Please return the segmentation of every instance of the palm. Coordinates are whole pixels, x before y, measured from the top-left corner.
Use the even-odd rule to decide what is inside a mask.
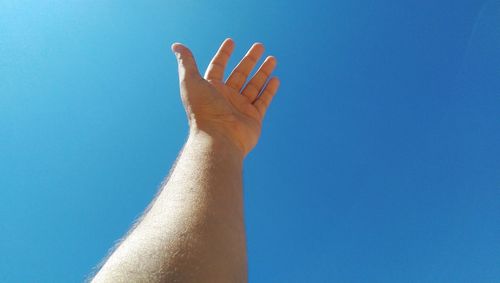
[[[255,43],[224,83],[222,79],[225,67],[234,46],[231,40],[225,40],[212,60],[208,67],[204,79],[200,76],[191,53],[187,48],[181,45],[174,44],[173,49],[178,55],[181,86],[181,94],[190,122],[195,121],[198,128],[214,129],[224,134],[241,147],[246,154],[256,145],[261,129],[262,119],[279,85],[277,78],[273,78],[267,83],[269,76],[276,64],[274,57],[268,57],[245,87],[243,88],[248,76],[263,52],[263,46]]]
[[[239,92],[223,83],[218,81],[206,81],[210,86],[211,90],[216,96],[220,97],[221,103],[227,104],[227,107],[238,112],[251,119],[255,122],[261,124],[262,118],[257,109],[252,103],[249,98],[242,95]]]

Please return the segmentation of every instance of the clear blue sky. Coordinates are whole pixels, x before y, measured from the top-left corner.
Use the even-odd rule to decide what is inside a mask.
[[[178,92],[175,58],[168,49],[175,40],[189,45],[197,57],[200,68],[204,68],[223,38],[233,37],[237,45],[235,56],[239,58],[254,41],[265,42],[268,53],[278,57],[277,74],[283,83],[266,117],[261,142],[246,160],[244,174],[250,282],[498,282],[500,275],[500,1],[417,0],[268,1],[119,1],[0,1],[0,282],[81,282],[149,203],[186,138],[187,125]]]

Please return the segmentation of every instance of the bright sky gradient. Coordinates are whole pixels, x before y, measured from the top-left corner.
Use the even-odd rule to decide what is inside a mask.
[[[262,138],[245,162],[244,182],[250,282],[500,282],[500,1],[429,0],[246,1],[0,1],[0,282],[81,282],[147,206],[176,157],[187,135],[187,122],[179,97],[175,57],[169,52],[170,44],[178,40],[190,46],[203,70],[223,39],[231,36],[237,44],[233,65],[254,41],[264,42],[268,53],[277,56],[281,87],[266,117]]]

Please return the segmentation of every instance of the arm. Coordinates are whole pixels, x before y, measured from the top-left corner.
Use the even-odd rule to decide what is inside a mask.
[[[187,114],[190,127],[189,137],[167,182],[140,221],[107,260],[94,278],[92,282],[245,282],[247,278],[247,268],[242,193],[242,171],[243,159],[256,144],[260,133],[262,121],[266,110],[279,85],[277,78],[268,79],[276,64],[274,57],[268,57],[246,87],[242,87],[264,50],[262,44],[254,44],[226,81],[222,82],[225,66],[235,45],[229,38],[221,46],[208,67],[204,77],[200,76],[192,53],[182,44],[173,44],[172,49],[178,58],[181,96]]]

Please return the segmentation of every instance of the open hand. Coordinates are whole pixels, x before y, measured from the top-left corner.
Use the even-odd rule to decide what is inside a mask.
[[[177,58],[178,62],[181,97],[188,117],[191,132],[202,131],[214,136],[226,139],[235,145],[244,156],[256,145],[261,132],[262,122],[266,111],[279,86],[278,78],[270,76],[276,65],[276,59],[271,56],[267,57],[253,77],[245,84],[251,71],[255,66],[264,52],[264,45],[256,42],[233,70],[225,82],[223,81],[225,68],[234,48],[234,42],[230,39],[226,39],[222,44],[210,63],[203,78],[199,72],[193,54],[187,47],[179,43],[174,43],[171,47]]]

